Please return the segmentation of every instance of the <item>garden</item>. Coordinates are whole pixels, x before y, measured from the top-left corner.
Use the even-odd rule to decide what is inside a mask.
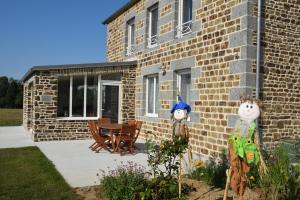
[[[189,170],[181,171],[182,164],[180,161],[184,154],[189,154],[188,146],[187,142],[178,137],[172,140],[164,140],[159,143],[156,143],[150,139],[146,141],[147,149],[149,171],[133,162],[124,163],[116,168],[112,169],[107,172],[101,170],[102,176],[98,174],[101,184],[97,186],[95,192],[98,199],[107,199],[114,200],[123,199],[127,200],[140,199],[147,200],[151,199],[155,200],[164,199],[223,199],[225,185],[227,176],[226,171],[229,167],[228,153],[224,150],[224,152],[218,156],[217,155],[205,161],[198,160],[194,160],[190,163]],[[296,141],[286,140],[278,147],[272,151],[264,152],[264,157],[266,161],[268,172],[263,176],[259,176],[258,168],[253,166],[247,174],[247,186],[244,199],[268,199],[272,200],[285,199],[299,199],[300,195],[300,179],[299,152],[300,142]],[[232,199],[237,196],[230,190],[228,194],[228,199]]]

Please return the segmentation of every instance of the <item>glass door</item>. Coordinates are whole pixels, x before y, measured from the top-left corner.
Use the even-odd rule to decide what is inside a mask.
[[[101,111],[102,117],[107,117],[112,119],[110,120],[114,123],[119,123],[120,121],[120,85],[118,84],[106,83],[102,83],[102,86],[101,91],[102,89],[101,96],[101,100],[102,98],[101,105]]]

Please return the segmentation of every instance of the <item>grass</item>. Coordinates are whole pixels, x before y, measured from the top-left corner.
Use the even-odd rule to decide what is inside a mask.
[[[21,125],[22,123],[22,109],[0,109],[0,126],[14,126]]]
[[[54,166],[37,147],[26,147],[24,148],[18,148],[0,149],[0,199],[6,200],[19,199],[43,200],[54,199],[79,199],[72,189],[54,167]]]

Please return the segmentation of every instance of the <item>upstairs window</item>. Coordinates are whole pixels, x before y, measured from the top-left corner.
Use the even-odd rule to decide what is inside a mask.
[[[159,88],[158,77],[157,75],[154,75],[146,77],[146,116],[153,117],[158,117],[158,106],[159,108],[158,101],[158,96]]]
[[[126,47],[126,55],[129,56],[133,54],[135,47],[135,19],[133,18],[129,20],[128,19],[126,26],[127,37],[125,38],[127,38]]]
[[[188,104],[190,103],[190,99],[191,81],[191,75],[190,70],[184,70],[186,71],[181,71],[177,73],[177,86],[179,94],[185,103],[186,102]]]
[[[147,44],[148,48],[150,48],[157,45],[158,35],[158,4],[156,4],[152,6],[148,9],[148,33]]]
[[[178,24],[176,28],[177,28],[177,37],[179,38],[183,36],[192,32],[192,0],[178,0]]]

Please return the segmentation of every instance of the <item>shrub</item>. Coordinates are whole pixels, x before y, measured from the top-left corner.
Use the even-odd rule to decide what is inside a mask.
[[[173,199],[178,199],[178,179],[177,181],[178,174],[178,170],[180,165],[179,160],[179,155],[185,153],[188,144],[186,140],[179,137],[175,137],[172,141],[170,140],[162,140],[159,145],[151,140],[147,140],[146,142],[148,158],[148,165],[151,169],[150,173],[154,178],[147,180],[147,187],[145,191],[141,193],[142,199],[148,200]],[[183,184],[182,191],[189,191],[188,186]]]
[[[269,156],[268,161],[267,159],[268,173],[261,177],[260,184],[264,196],[268,199],[276,200],[279,199],[299,199],[300,195],[300,173],[299,166],[295,166],[290,164],[289,158],[287,153],[283,147],[279,147],[273,152]]]
[[[119,166],[114,170],[110,170],[107,175],[102,170],[103,176],[101,179],[101,184],[103,188],[105,196],[111,200],[120,200],[118,199],[127,200],[140,199],[140,192],[144,191],[146,186],[145,173],[143,167],[138,165],[131,162],[127,162],[129,163]]]
[[[229,168],[228,159],[225,152],[224,150],[220,156],[220,159],[218,163],[216,157],[211,157],[207,163],[203,165],[195,164],[196,169],[191,173],[190,178],[198,180],[203,181],[210,185],[212,185],[218,187],[225,187],[227,175],[226,174],[226,170]]]

